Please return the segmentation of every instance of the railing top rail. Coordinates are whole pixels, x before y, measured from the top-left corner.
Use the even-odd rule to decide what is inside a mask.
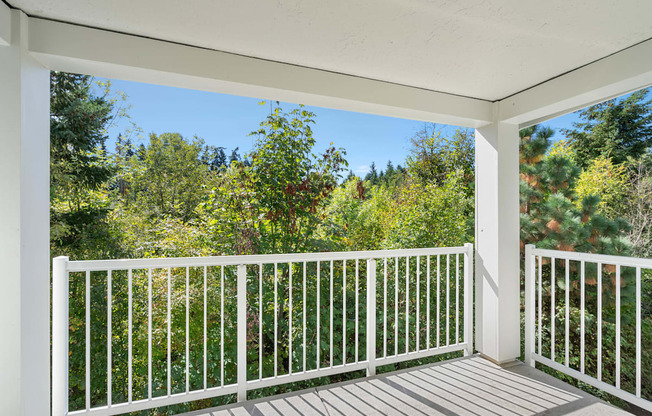
[[[577,261],[581,261],[614,265],[619,265],[629,267],[639,267],[652,268],[652,259],[600,254],[587,253],[566,251],[535,248],[532,249],[532,254],[536,256],[549,257],[559,259],[567,259]]]
[[[79,260],[67,262],[67,271],[72,272],[139,269],[158,268],[190,267],[244,265],[297,262],[335,261],[342,260],[371,259],[389,257],[398,257],[428,255],[463,254],[470,249],[466,246],[451,247],[383,250],[336,252],[277,254],[219,256],[193,257],[161,258],[126,259],[104,260]]]

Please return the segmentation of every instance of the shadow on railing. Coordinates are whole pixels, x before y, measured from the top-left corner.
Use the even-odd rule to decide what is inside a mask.
[[[649,317],[642,316],[642,282],[644,278],[652,279],[652,259],[647,259],[540,249],[528,244],[525,251],[525,362],[533,367],[538,362],[642,408],[652,412],[652,376],[648,365],[652,359]],[[647,336],[643,336],[642,327],[647,328]]]
[[[114,415],[236,393],[239,401],[245,400],[249,390],[359,370],[375,375],[376,366],[456,351],[472,352],[472,260],[473,246],[469,244],[460,247],[350,252],[186,258],[80,261],[71,261],[66,257],[55,258],[53,264],[53,416],[83,413]]]

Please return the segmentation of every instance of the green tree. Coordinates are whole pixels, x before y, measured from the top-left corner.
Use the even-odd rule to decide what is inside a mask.
[[[396,170],[395,170],[391,161],[392,160],[388,161],[385,171],[385,175],[388,177],[392,177],[395,174]]]
[[[648,89],[638,91],[623,99],[613,99],[587,108],[578,112],[581,122],[573,123],[573,129],[562,130],[569,140],[576,154],[576,161],[580,167],[586,167],[590,165],[591,161],[601,156],[611,158],[616,165],[626,162],[629,158],[636,159],[648,152],[652,143],[652,101],[647,99]]]
[[[216,178],[216,183],[197,209],[201,220],[199,227],[208,231],[209,235],[209,245],[213,254],[218,255],[226,255],[256,254],[264,252],[264,246],[261,247],[261,233],[265,232],[266,221],[265,214],[258,201],[258,196],[254,188],[251,170],[240,162],[234,162]]]
[[[443,184],[451,173],[461,170],[463,179],[468,185],[474,181],[474,166],[475,160],[473,131],[469,129],[458,129],[451,138],[444,137],[434,124],[428,124],[411,139],[411,149],[406,161],[409,173],[412,177],[425,183]]]
[[[227,164],[227,157],[225,152],[225,148],[220,146],[206,146],[201,157],[201,162],[209,167],[209,170],[214,171],[225,169]]]
[[[298,252],[314,250],[321,246],[316,240],[315,232],[321,219],[320,207],[336,187],[343,167],[347,166],[343,150],[330,147],[322,154],[314,154],[315,141],[311,127],[314,123],[314,114],[300,107],[286,113],[277,105],[260,125],[260,129],[250,134],[257,137],[252,151],[244,162],[234,160],[228,168],[216,178],[216,184],[198,208],[203,224],[211,230],[213,244],[223,253],[238,254]]]
[[[377,187],[373,192],[373,198],[366,199],[364,183],[358,178],[353,176],[334,191],[322,211],[322,221],[319,226],[318,235],[324,243],[326,249],[333,251],[360,250],[373,250],[380,249],[386,237],[386,233],[390,226],[391,218],[389,214],[394,204],[394,199],[390,197],[391,190],[385,187]]]
[[[436,124],[426,124],[423,129],[412,138],[410,152],[406,160],[407,166],[407,172],[412,179],[424,185],[433,184],[443,187],[453,175],[462,181],[462,188],[465,192],[465,199],[472,202],[465,204],[461,204],[459,209],[464,209],[463,215],[466,220],[466,229],[464,233],[467,238],[465,242],[473,241],[475,224],[474,219],[475,206],[474,201],[475,195],[475,141],[472,129],[457,129],[451,138],[442,135]],[[396,168],[398,172],[405,171],[400,165]]]
[[[319,220],[318,209],[321,202],[326,199],[333,190],[341,177],[341,169],[348,165],[344,157],[345,151],[331,146],[321,155],[314,154],[315,139],[311,127],[314,123],[315,114],[306,110],[302,106],[286,113],[277,105],[260,125],[260,129],[251,133],[258,138],[250,155],[252,186],[256,197],[256,201],[264,215],[264,224],[266,231],[261,242],[266,246],[261,249],[267,252],[298,252],[307,250],[313,246],[312,238]]]
[[[521,185],[521,247],[527,244],[534,244],[538,247],[548,249],[628,256],[632,254],[632,245],[625,236],[630,227],[626,220],[618,218],[612,220],[599,213],[600,199],[598,195],[587,193],[580,198],[574,191],[581,169],[563,154],[545,155],[550,144],[549,139],[553,133],[550,129],[535,126],[520,131]],[[614,266],[604,270],[605,283],[604,288],[605,315],[613,314],[613,309],[608,309],[607,304],[613,308],[616,279]],[[622,287],[623,302],[631,306],[634,299],[634,277],[631,270],[623,270],[620,283]],[[597,266],[593,263],[587,263],[586,267],[587,303],[596,302]],[[570,262],[570,282],[575,288],[579,284],[578,263]],[[556,283],[564,289],[564,280],[560,278]],[[578,291],[572,291],[571,298],[579,296]]]
[[[369,172],[366,175],[364,180],[369,182],[370,185],[376,185],[378,181],[378,173],[375,164],[375,162],[372,162],[370,166]]]
[[[238,154],[239,147],[236,147],[231,153],[228,162],[229,165],[235,162],[241,161],[241,157],[239,153]]]
[[[381,171],[379,175],[379,179],[377,182],[378,185],[394,188],[402,186],[404,181],[406,178],[406,173],[404,169],[399,164],[395,169],[391,161],[388,161],[385,171]]]
[[[568,140],[563,140],[563,139],[554,142],[550,147],[546,154],[549,156],[562,156],[567,158],[576,164],[576,157],[574,149]]]
[[[203,147],[203,141],[195,136],[191,141],[184,139],[179,133],[165,133],[158,136],[152,133],[150,137],[150,141],[144,152],[142,163],[137,157],[128,158],[130,170],[128,177],[129,186],[131,190],[127,203],[137,202],[137,208],[152,217],[171,217],[187,221],[195,217],[194,210],[201,200],[202,196],[202,190],[208,185],[208,166],[202,163],[201,158]]]
[[[635,255],[642,257],[652,257],[652,167],[648,166],[644,161],[639,161],[638,165],[633,168],[625,187],[626,193],[623,199],[624,206],[622,210],[625,217],[632,226],[628,236],[633,244]]]
[[[575,189],[579,202],[587,195],[599,195],[601,198],[598,208],[598,212],[608,218],[613,219],[617,218],[623,214],[623,206],[626,198],[629,176],[624,165],[614,165],[610,159],[604,156],[600,156],[592,161],[588,167],[581,172],[576,184]]]
[[[323,211],[323,219],[319,229],[320,236],[331,244],[327,248],[334,250],[370,250],[388,248],[405,248],[440,247],[461,245],[473,238],[467,225],[468,220],[467,215],[474,201],[468,197],[461,171],[450,175],[442,185],[426,184],[408,178],[402,183],[376,185],[367,191],[364,183],[355,178],[346,182],[335,191]]]
[[[536,126],[520,131],[521,211],[521,245],[533,243],[543,248],[572,251],[628,255],[631,251],[631,244],[623,237],[628,228],[627,222],[621,219],[610,220],[599,214],[600,196],[583,191],[580,199],[575,191],[576,184],[581,174],[581,169],[568,157],[562,154],[546,155],[553,133],[551,129]]]
[[[91,253],[95,257],[104,257],[111,243],[111,237],[105,221],[109,208],[106,190],[103,186],[113,173],[113,168],[108,161],[105,151],[106,131],[112,120],[123,115],[115,109],[115,98],[111,98],[110,83],[101,85],[104,89],[102,96],[94,93],[95,81],[89,76],[57,72],[51,72],[50,77],[51,98],[50,103],[50,122],[51,242],[54,253],[62,252],[83,257]]]
[[[401,187],[392,211],[388,213],[393,219],[388,231],[386,239],[383,243],[384,248],[448,247],[461,245],[472,240],[473,236],[468,226],[468,213],[472,211],[473,199],[468,196],[468,190],[463,177],[463,172],[460,170],[449,175],[441,185],[430,183],[426,184],[413,180],[409,181],[405,186]]]

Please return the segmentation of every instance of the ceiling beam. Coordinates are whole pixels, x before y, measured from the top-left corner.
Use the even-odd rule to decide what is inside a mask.
[[[518,124],[523,127],[545,121],[558,116],[652,85],[652,40],[648,40],[582,67],[504,99],[499,102],[498,116],[501,121]]]
[[[480,127],[491,122],[494,115],[492,102],[326,71],[146,38],[30,17],[29,28],[29,51],[49,69],[88,74],[104,77],[253,97],[366,113],[471,127]]]
[[[4,3],[0,0],[0,46],[6,46],[10,45],[11,41],[11,11],[9,7]]]

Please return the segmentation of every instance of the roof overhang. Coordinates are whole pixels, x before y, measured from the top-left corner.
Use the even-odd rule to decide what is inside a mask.
[[[641,11],[652,9],[652,2],[634,4],[601,0],[590,7],[582,1],[586,13],[576,23],[577,34],[567,33],[565,14],[578,14],[576,4],[563,9],[551,7],[542,16],[533,16],[527,24],[548,23],[568,36],[565,48],[544,29],[531,29],[545,34],[519,39],[524,27],[514,22],[515,17],[527,14],[529,8],[517,5],[512,0],[503,3],[517,11],[488,10],[470,0],[455,3],[468,3],[475,13],[487,12],[487,20],[504,25],[494,28],[499,34],[487,36],[495,53],[487,55],[477,50],[476,56],[463,54],[464,48],[475,42],[491,46],[478,38],[476,31],[470,29],[478,20],[461,18],[443,1],[426,7],[422,2],[397,2],[410,10],[442,10],[442,16],[447,16],[448,28],[469,28],[471,34],[447,40],[450,48],[459,48],[458,63],[441,64],[443,68],[433,74],[450,83],[431,82],[418,71],[398,71],[402,67],[393,63],[401,57],[400,48],[388,47],[384,52],[374,41],[374,24],[357,34],[370,41],[368,45],[348,45],[364,55],[371,49],[388,63],[384,73],[372,65],[373,59],[367,57],[367,66],[324,47],[323,53],[340,66],[310,64],[319,63],[311,52],[301,48],[302,43],[288,43],[289,52],[264,55],[265,45],[274,51],[275,43],[286,39],[281,35],[270,34],[271,40],[259,39],[260,49],[249,54],[236,53],[247,40],[232,39],[234,28],[224,36],[233,43],[211,43],[211,39],[194,38],[193,45],[178,34],[178,28],[157,30],[154,24],[175,11],[180,12],[179,27],[189,27],[182,18],[185,12],[170,5],[177,2],[161,1],[143,18],[142,33],[125,33],[133,13],[142,13],[140,7],[117,7],[124,0],[113,1],[110,12],[102,8],[83,16],[84,6],[78,0],[60,0],[35,11],[31,0],[12,0],[34,16],[29,17],[29,51],[50,69],[479,128],[494,121],[505,121],[523,126],[548,119],[639,88],[652,85],[652,25]],[[546,66],[545,73],[528,74],[536,50],[554,46],[568,59],[538,57],[537,66]],[[421,43],[422,20],[406,16],[399,25],[407,28],[402,35]],[[604,23],[606,10],[612,14],[606,35],[597,36],[587,22],[593,19]],[[496,70],[522,57],[518,71],[505,70],[504,76],[496,76]],[[472,76],[493,88],[480,90],[464,80]],[[287,18],[288,9],[275,9],[269,18],[277,20]],[[0,43],[9,43],[8,25],[0,25]],[[9,9],[0,3],[0,23],[8,19]],[[301,8],[314,11],[323,8],[310,0]],[[325,24],[331,17],[312,16],[310,21]],[[310,45],[311,33],[301,32],[301,21],[296,36],[304,36]],[[594,49],[584,42],[586,36],[596,36]],[[589,62],[566,57],[573,51]],[[246,6],[233,6],[227,17]],[[198,1],[206,11],[213,2]],[[347,26],[328,32],[332,38]],[[634,19],[628,26],[622,22],[623,16]],[[194,31],[196,36],[207,31],[206,27]],[[510,49],[501,43],[513,39]],[[432,47],[441,49],[442,38]],[[377,6],[392,9],[392,3]],[[507,96],[498,95],[506,91],[514,92]],[[220,51],[210,46],[225,46]],[[592,51],[589,57],[582,48]],[[199,26],[207,24],[199,18]]]

